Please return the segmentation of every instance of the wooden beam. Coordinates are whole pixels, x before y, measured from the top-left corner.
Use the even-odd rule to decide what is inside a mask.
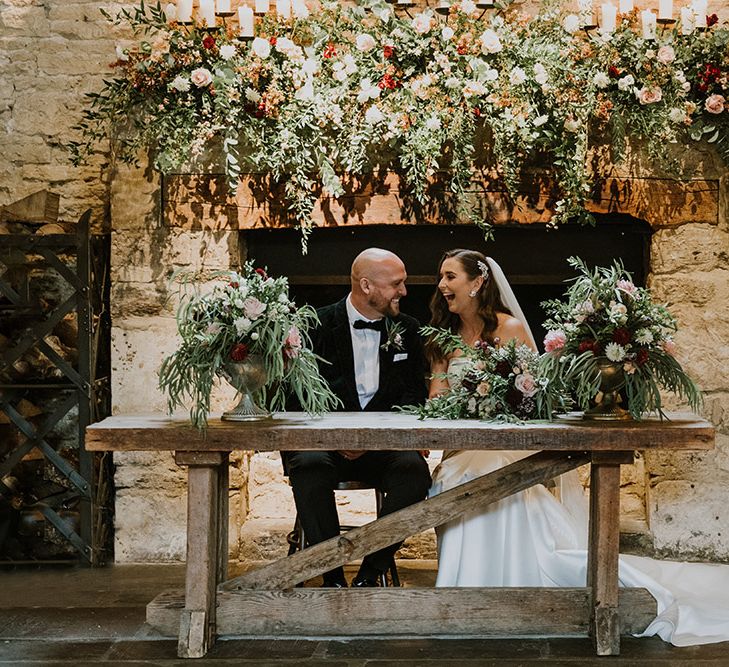
[[[551,479],[588,462],[590,458],[589,453],[540,452],[495,471],[350,531],[345,534],[315,545],[224,583],[220,588],[224,590],[289,588],[329,570],[388,546],[427,529],[440,525],[461,515],[475,510],[537,484]]]
[[[11,221],[45,223],[57,222],[58,218],[60,196],[45,190],[41,190],[0,208],[0,221]]]
[[[583,636],[587,635],[590,612],[588,588],[389,588],[350,590],[300,588],[286,591],[250,591],[218,593],[217,627],[220,635],[281,636],[355,636],[372,635],[431,636],[435,635],[516,636],[540,635]],[[640,588],[620,589],[620,632],[625,635],[643,632],[656,615],[656,602],[647,590]],[[147,605],[147,623],[164,634],[175,635],[185,598],[181,589],[162,593]]]

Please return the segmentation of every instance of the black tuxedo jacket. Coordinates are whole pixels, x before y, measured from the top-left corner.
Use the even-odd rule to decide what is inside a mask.
[[[398,317],[387,317],[392,323],[398,322],[404,330],[402,334],[402,349],[397,349],[391,344],[387,350],[379,349],[379,385],[376,393],[365,407],[364,411],[390,411],[394,406],[422,404],[427,396],[426,374],[427,368],[421,337],[418,332],[419,324],[415,318],[401,313]],[[344,411],[362,411],[356,388],[352,340],[345,299],[317,310],[321,324],[312,332],[312,347],[314,352],[329,363],[319,362],[320,372],[329,384],[332,390],[342,401]],[[387,341],[387,332],[381,332],[381,345]]]

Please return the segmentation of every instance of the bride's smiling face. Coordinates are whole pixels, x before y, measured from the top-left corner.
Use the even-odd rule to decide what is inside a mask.
[[[445,299],[450,312],[459,314],[474,307],[475,301],[470,295],[472,290],[478,291],[484,282],[481,276],[473,278],[469,276],[460,260],[455,257],[450,257],[444,260],[440,270],[438,288]]]

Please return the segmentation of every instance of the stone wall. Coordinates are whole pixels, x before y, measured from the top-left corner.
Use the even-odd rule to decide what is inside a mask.
[[[163,357],[175,347],[174,295],[168,288],[168,277],[175,268],[222,268],[237,264],[240,252],[237,231],[202,232],[164,225],[159,177],[144,168],[112,167],[102,158],[78,170],[70,165],[60,145],[71,137],[69,128],[78,117],[83,93],[95,89],[114,57],[114,46],[128,36],[112,29],[99,13],[99,2],[51,0],[0,0],[0,184],[0,206],[46,186],[61,195],[61,217],[72,221],[90,206],[98,225],[111,225],[113,232],[112,284],[113,408],[115,413],[163,411],[165,401],[156,388],[156,372]],[[687,177],[719,183],[719,213],[706,220],[697,212],[678,219],[656,217],[651,253],[651,287],[679,315],[684,362],[707,392],[705,414],[718,426],[717,450],[704,454],[654,455],[623,471],[623,506],[625,526],[650,521],[650,533],[660,554],[729,560],[729,380],[724,370],[729,366],[729,317],[725,305],[729,296],[729,183],[726,170],[709,154],[696,156]],[[116,455],[116,559],[124,562],[184,559],[184,477],[169,455],[136,454]],[[283,536],[293,521],[293,504],[276,455],[240,453],[231,463],[231,555],[246,561],[268,559],[285,550]],[[372,500],[368,493],[342,494],[340,502],[345,519],[357,522],[371,515]],[[410,541],[406,556],[433,557],[432,535]],[[610,174],[618,177],[655,176],[636,159]],[[232,391],[222,388],[214,400],[217,407],[230,402]],[[121,5],[137,4],[108,2],[102,6],[113,13]],[[729,8],[711,2],[725,19]]]

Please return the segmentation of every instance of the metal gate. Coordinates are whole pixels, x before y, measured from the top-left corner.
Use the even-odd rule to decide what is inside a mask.
[[[89,231],[91,211],[85,212],[76,225],[75,233],[52,234],[16,233],[0,235],[0,334],[4,343],[0,358],[0,447],[0,562],[40,562],[81,560],[93,565],[102,564],[110,555],[112,516],[112,469],[110,456],[87,452],[84,446],[85,426],[110,414],[110,348],[109,282],[110,234],[92,235]],[[67,347],[58,338],[65,331]]]

